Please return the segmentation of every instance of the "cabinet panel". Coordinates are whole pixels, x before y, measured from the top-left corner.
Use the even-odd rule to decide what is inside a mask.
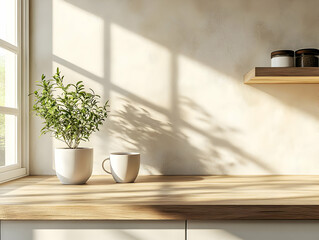
[[[160,240],[164,239],[171,240],[185,240],[185,221],[1,221],[1,240],[65,240],[75,239],[78,240],[103,240],[107,239],[118,240]]]
[[[230,221],[188,221],[188,231],[187,229],[188,240],[260,240],[319,240],[319,221],[249,221],[245,220],[239,221]]]

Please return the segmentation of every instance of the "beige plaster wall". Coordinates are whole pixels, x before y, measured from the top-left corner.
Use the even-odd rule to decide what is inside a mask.
[[[94,174],[102,174],[100,163],[110,152],[133,150],[142,152],[142,165],[141,174],[319,174],[319,85],[243,85],[243,75],[253,67],[270,65],[270,52],[277,49],[295,49],[307,47],[318,47],[319,39],[319,0],[297,0],[152,0],[30,0],[31,49],[31,89],[35,90],[35,81],[39,80],[42,73],[50,76],[58,65],[69,82],[83,81],[101,95],[103,100],[110,99],[110,116],[100,132],[93,135],[90,142],[82,145],[95,147]],[[54,174],[53,163],[54,148],[62,145],[48,136],[39,136],[42,121],[32,116],[30,123],[30,152],[31,174]]]

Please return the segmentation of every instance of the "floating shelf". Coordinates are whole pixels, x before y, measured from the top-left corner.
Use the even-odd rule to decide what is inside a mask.
[[[304,68],[298,67],[256,67],[253,69],[244,76],[244,83],[247,84],[319,84],[319,67],[302,67]]]

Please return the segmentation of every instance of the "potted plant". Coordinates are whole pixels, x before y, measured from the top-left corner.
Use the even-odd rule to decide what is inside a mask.
[[[37,85],[41,89],[34,91],[35,101],[33,108],[37,116],[40,116],[44,121],[44,126],[41,130],[41,134],[51,133],[53,137],[64,142],[68,148],[59,148],[55,149],[55,168],[57,176],[63,184],[84,184],[90,177],[92,173],[93,163],[93,148],[79,148],[80,141],[88,141],[92,133],[99,130],[99,126],[103,124],[108,115],[107,106],[108,108],[108,101],[102,106],[99,105],[100,96],[94,93],[92,89],[88,92],[84,90],[84,86],[82,80],[74,84],[69,84],[65,85],[63,82],[64,76],[62,76],[58,67],[53,79],[47,79],[43,74],[41,80]]]

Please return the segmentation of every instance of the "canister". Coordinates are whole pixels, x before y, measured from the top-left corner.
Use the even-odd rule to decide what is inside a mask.
[[[271,67],[294,67],[294,51],[290,50],[276,50],[278,51],[273,51],[271,54]]]
[[[306,49],[300,49],[295,52],[296,60],[296,67],[318,67],[318,60],[319,50],[314,48],[308,48]]]

